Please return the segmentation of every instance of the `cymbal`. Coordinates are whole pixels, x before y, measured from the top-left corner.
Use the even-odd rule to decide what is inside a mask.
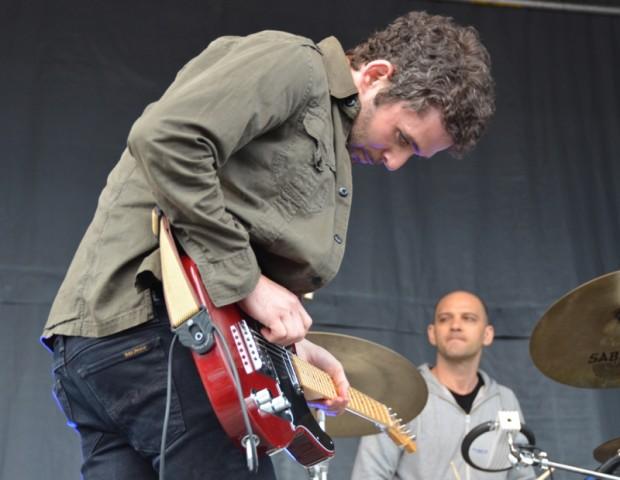
[[[600,276],[572,290],[553,304],[535,326],[530,342],[530,354],[536,366],[542,373],[559,382],[573,386],[587,388],[609,388],[620,387],[620,271]]]
[[[310,331],[305,338],[321,346],[330,352],[342,363],[351,386],[368,396],[392,408],[397,415],[405,423],[416,417],[425,406],[428,395],[426,383],[414,364],[396,352],[376,343],[357,337],[335,333]],[[331,437],[353,437],[379,433],[374,424],[346,411],[343,415],[326,417],[325,430]]]
[[[620,454],[620,437],[608,441],[604,443],[599,446],[593,451],[593,455],[595,459],[601,463],[603,463],[615,455]]]

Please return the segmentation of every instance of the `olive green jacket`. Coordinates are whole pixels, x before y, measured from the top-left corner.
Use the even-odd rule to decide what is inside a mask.
[[[267,31],[244,37],[221,37],[185,66],[161,98],[149,106],[131,128],[127,146],[99,198],[95,215],[81,242],[55,300],[43,333],[44,341],[55,334],[102,337],[145,322],[153,316],[148,287],[161,277],[157,244],[150,227],[150,210],[157,204],[169,218],[180,243],[197,264],[211,299],[219,306],[239,301],[253,290],[261,273],[298,294],[316,290],[335,277],[343,256],[352,194],[351,163],[345,144],[353,120],[359,109],[349,65],[338,41],[333,36],[317,44],[308,39],[281,32]]]

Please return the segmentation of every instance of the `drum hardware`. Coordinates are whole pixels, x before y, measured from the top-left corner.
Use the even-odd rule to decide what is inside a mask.
[[[518,412],[514,411],[499,411],[495,421],[487,421],[471,429],[464,438],[461,445],[461,453],[466,462],[475,469],[487,472],[497,472],[509,470],[515,466],[516,458],[514,454],[517,447],[528,447],[536,444],[535,436],[520,420]]]
[[[552,467],[547,470],[548,471],[543,472],[540,476],[535,479],[537,480],[544,480],[551,476],[551,474],[556,470]]]
[[[310,480],[327,480],[328,466],[330,459],[328,459],[318,464],[308,468],[308,471]],[[321,428],[325,431],[325,423],[326,415],[324,411],[320,409],[316,409],[315,414],[318,422]]]
[[[620,476],[613,475],[603,472],[610,468],[610,466],[602,465],[604,466],[599,467],[599,471],[590,470],[556,462],[550,461],[546,453],[542,451],[535,451],[523,450],[518,447],[515,450],[515,457],[519,464],[537,466],[545,470],[553,468],[567,471],[579,474],[589,475],[589,478],[598,478],[605,479],[620,480]],[[612,471],[618,465],[614,463],[611,467]]]
[[[556,462],[549,460],[547,453],[535,447],[535,438],[532,432],[519,422],[518,412],[499,412],[498,420],[483,423],[473,428],[464,438],[462,444],[462,453],[465,460],[470,466],[476,469],[489,472],[496,472],[524,466],[535,466],[547,471],[554,469],[558,469],[602,479],[620,480],[619,476],[609,474],[605,471],[613,471],[620,463],[620,454],[617,459],[613,457],[596,471]],[[509,423],[501,419],[510,418]]]

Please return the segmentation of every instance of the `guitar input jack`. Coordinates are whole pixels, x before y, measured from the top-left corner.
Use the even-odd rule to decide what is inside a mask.
[[[259,445],[260,441],[259,437],[253,433],[251,436],[249,435],[244,436],[241,440],[241,444],[245,449],[246,454],[247,466],[250,471],[255,472],[258,470],[258,466],[257,447]]]

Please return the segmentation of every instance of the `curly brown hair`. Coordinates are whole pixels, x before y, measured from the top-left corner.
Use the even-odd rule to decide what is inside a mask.
[[[430,107],[435,107],[441,112],[444,126],[454,143],[450,150],[457,157],[474,146],[482,134],[495,109],[494,98],[494,82],[491,76],[489,53],[482,44],[477,31],[472,27],[459,26],[451,17],[432,15],[425,12],[411,12],[396,19],[383,30],[375,33],[365,42],[348,51],[351,65],[355,70],[371,60],[382,59],[390,61],[395,67],[390,86],[377,94],[375,101],[376,105],[405,100],[417,113],[423,113]]]

